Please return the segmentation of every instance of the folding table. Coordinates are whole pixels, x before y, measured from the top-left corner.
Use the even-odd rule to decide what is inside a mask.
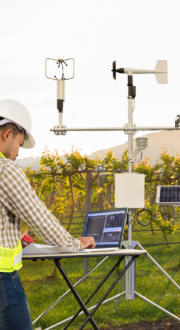
[[[23,252],[23,260],[53,260],[64,279],[70,289],[63,296],[59,298],[57,302],[59,302],[63,297],[71,291],[79,304],[80,308],[74,316],[69,318],[64,330],[68,328],[70,324],[74,321],[79,314],[83,312],[86,316],[86,319],[80,327],[79,329],[83,329],[87,322],[91,322],[90,323],[94,329],[98,330],[99,328],[96,322],[93,317],[98,308],[104,303],[106,298],[118,282],[124,275],[128,269],[134,261],[138,256],[147,254],[146,250],[122,249],[118,249],[120,250],[97,252],[84,252],[56,254],[29,255],[25,255],[25,249]],[[81,282],[101,264],[109,257],[118,255],[118,262],[117,260],[112,268],[102,280],[101,282],[87,300],[84,303],[75,288],[80,282]],[[71,282],[68,276],[62,267],[59,262],[61,259],[70,258],[92,258],[94,257],[105,257],[95,267],[86,274],[74,285]],[[121,262],[125,257],[128,257],[128,261],[121,272],[113,283],[95,307],[91,313],[86,306],[87,304],[97,292],[100,288],[107,280]],[[39,320],[45,313],[53,307],[57,303],[54,303],[33,322],[33,324]],[[53,329],[53,325],[52,327],[45,329]]]

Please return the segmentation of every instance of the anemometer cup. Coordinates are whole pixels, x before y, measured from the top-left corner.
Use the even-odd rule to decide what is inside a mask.
[[[67,80],[73,79],[75,76],[75,63],[74,58],[70,58],[63,60],[65,59],[60,59],[46,58],[45,63],[45,74],[46,78],[54,80],[58,80],[56,76],[52,77],[48,77],[47,73],[47,69],[48,61],[56,61],[56,62],[58,66],[59,69],[61,65],[62,67],[62,79]],[[66,62],[70,60],[74,61],[73,62],[73,76],[69,78],[65,78],[64,75],[64,65],[68,66]]]

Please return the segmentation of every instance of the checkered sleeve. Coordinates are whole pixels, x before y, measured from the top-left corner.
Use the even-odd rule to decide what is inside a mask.
[[[78,250],[81,248],[81,244],[80,240],[73,238],[64,228],[59,222],[55,216],[49,211],[41,200],[37,196],[35,192],[29,183],[25,175],[19,166],[12,162],[5,167],[1,176],[1,199],[4,205],[13,215],[17,217],[21,220],[40,238],[45,242],[51,245],[62,246],[66,246],[71,248],[74,250]]]

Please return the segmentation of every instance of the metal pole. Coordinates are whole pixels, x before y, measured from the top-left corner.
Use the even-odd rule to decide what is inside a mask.
[[[159,126],[151,127],[153,126],[142,127],[138,127],[134,126],[136,127],[98,127],[94,128],[90,127],[70,128],[51,128],[50,131],[58,132],[65,131],[125,131],[123,132],[133,131],[133,134],[137,133],[139,131],[155,131],[168,130],[166,131],[180,130],[180,127],[170,126]]]
[[[91,188],[92,182],[91,184],[92,180],[92,173],[89,169],[86,174],[86,192],[85,209],[85,213],[89,212],[91,209]],[[84,274],[88,273],[89,271],[89,258],[84,258],[84,264],[83,266],[84,270]]]
[[[128,166],[128,172],[131,173],[132,173],[132,165],[131,161],[132,149],[132,133],[128,134],[128,159],[129,157]],[[128,97],[128,124],[132,124],[133,122],[133,103],[132,105],[133,100],[132,97]],[[131,210],[129,210],[129,222],[128,233],[129,249],[131,249],[132,233],[131,213]]]
[[[125,290],[125,299],[134,299],[135,281],[135,261],[129,268],[125,274],[124,288]],[[133,150],[133,131],[130,131],[128,135],[128,159],[129,157],[128,164],[128,172],[132,174],[132,168],[131,157]],[[128,243],[127,241],[128,247],[127,245],[124,247],[131,249],[135,247],[133,246],[132,245],[132,233],[131,210],[128,210],[129,213],[128,218]],[[133,100],[132,96],[128,96],[128,125],[132,126],[133,122]],[[130,260],[132,258],[130,257],[125,257],[124,267],[125,266],[126,266]]]
[[[155,258],[154,260],[148,252],[147,255],[159,269],[164,273],[175,286],[180,290],[180,287],[178,285],[168,274],[155,260]],[[138,246],[143,250],[145,249],[138,243]]]
[[[163,308],[150,300],[140,294],[136,292],[134,292],[135,294],[144,300],[158,308],[164,312],[168,314],[179,321],[180,321],[180,318],[179,318],[175,315]]]
[[[59,112],[59,126],[62,127],[63,123],[63,112]]]
[[[103,179],[101,175],[99,177],[99,188],[102,189],[100,193],[99,194],[99,210],[103,210]]]

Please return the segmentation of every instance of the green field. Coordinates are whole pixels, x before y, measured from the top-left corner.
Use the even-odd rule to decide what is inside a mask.
[[[24,266],[19,272],[27,295],[33,320],[68,289],[61,275],[57,272],[56,276],[52,276],[54,269],[54,261],[23,261]],[[146,297],[180,317],[180,292],[169,280],[155,265],[147,256],[140,256],[136,262],[136,291]],[[94,318],[99,326],[105,328],[111,325],[115,326],[119,326],[123,324],[132,323],[148,320],[154,321],[170,317],[168,315],[137,297],[133,301],[123,300],[119,303],[116,312],[113,312],[115,303],[113,301],[101,306],[95,314]],[[146,248],[152,256],[169,274],[180,286],[180,244],[164,245]],[[35,324],[34,329],[38,327],[45,329],[56,323],[73,315],[80,308],[71,294],[69,294],[39,321]],[[82,283],[76,289],[84,301],[93,291],[114,264],[118,257],[111,257],[104,263],[91,275]],[[76,283],[83,273],[83,259],[68,259],[60,262],[73,283]],[[153,235],[150,231],[145,232],[133,232],[133,240],[139,241],[141,245],[150,243],[165,242],[164,235],[159,231]],[[89,307],[96,304],[116,278],[123,266],[122,264],[120,270],[118,268],[88,305]],[[82,323],[85,317],[82,315],[77,318],[69,329],[77,329]],[[180,231],[176,231],[175,235],[167,235],[168,242],[180,241]],[[90,262],[91,269],[101,258],[92,258]],[[118,293],[119,283],[110,294],[110,297]],[[61,330],[65,324],[54,328]],[[84,328],[91,329],[89,324]],[[75,231],[75,224],[71,231]],[[38,242],[38,238],[34,241]]]

